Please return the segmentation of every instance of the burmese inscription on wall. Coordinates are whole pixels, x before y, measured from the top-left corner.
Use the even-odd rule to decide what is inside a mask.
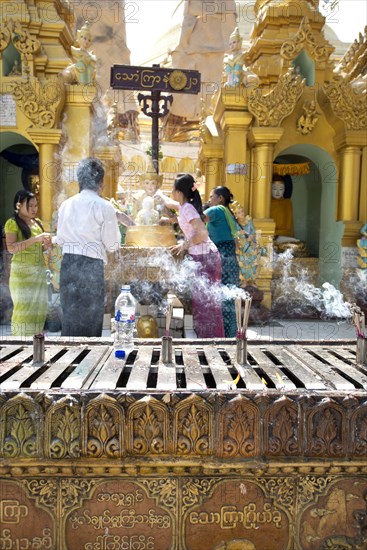
[[[11,94],[2,94],[0,97],[0,126],[4,126],[4,127],[8,126],[15,127],[16,125],[16,102]]]

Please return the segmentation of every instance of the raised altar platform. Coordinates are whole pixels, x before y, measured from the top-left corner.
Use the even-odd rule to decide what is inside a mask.
[[[277,344],[251,343],[248,347],[248,366],[242,367],[235,362],[234,341],[174,341],[174,364],[161,363],[161,340],[140,341],[124,366],[115,368],[110,342],[99,339],[73,342],[57,339],[46,343],[45,363],[32,364],[32,342],[12,339],[1,343],[0,382],[0,549],[37,548],[65,550],[149,549],[162,550],[284,550],[319,550],[329,548],[364,548],[367,525],[367,368],[355,365],[355,343],[350,341],[323,344],[283,342]]]

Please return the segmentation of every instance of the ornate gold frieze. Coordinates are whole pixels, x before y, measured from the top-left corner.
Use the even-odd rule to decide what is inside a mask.
[[[345,418],[342,407],[335,403],[333,400],[325,399],[324,402],[312,409],[306,421],[307,425],[307,435],[310,451],[313,456],[339,456],[345,454],[345,439],[346,433]]]
[[[147,396],[130,407],[128,414],[129,438],[129,447],[128,452],[136,454],[166,454],[168,451],[168,427],[169,423],[167,407],[155,399],[150,396]]]
[[[294,59],[302,50],[306,50],[311,58],[317,63],[326,62],[330,56],[334,48],[329,44],[326,41],[321,33],[314,33],[311,26],[308,18],[304,17],[301,22],[298,32],[293,39],[287,40],[283,43],[280,52],[281,56],[285,59],[290,60]]]
[[[259,454],[260,443],[259,420],[259,409],[250,400],[241,396],[238,396],[227,403],[221,410],[219,425],[220,426],[219,447],[223,457],[239,456],[250,457]]]
[[[212,454],[213,448],[213,409],[204,400],[197,396],[191,396],[177,405],[175,415],[175,424],[176,432],[174,435],[174,452],[180,455],[205,455]]]
[[[346,128],[349,130],[362,130],[367,128],[367,107],[366,96],[362,94],[358,94],[353,88],[349,82],[343,79],[326,83],[323,88],[325,93],[329,100],[333,111],[345,124]]]
[[[285,117],[292,113],[299,98],[302,94],[304,85],[304,81],[300,76],[296,74],[293,68],[290,68],[285,74],[280,76],[278,82],[265,96],[261,88],[250,89],[248,95],[248,109],[254,115],[258,126],[264,126],[279,127]]]
[[[272,404],[268,409],[265,416],[266,420],[265,424],[268,428],[268,433],[265,439],[265,447],[267,452],[271,455],[299,455],[302,451],[302,443],[303,439],[302,428],[302,422],[300,422],[298,406],[294,401],[284,396]]]
[[[0,445],[0,456],[7,458],[18,458],[22,457],[27,458],[42,456],[41,445],[41,439],[43,435],[43,415],[41,412],[41,407],[31,398],[23,394],[20,394],[6,402],[2,409],[2,422],[0,422],[0,432],[1,436]]]
[[[47,410],[45,432],[46,430],[46,439],[45,454],[51,458],[57,459],[70,458],[75,458],[80,456],[80,416],[77,401],[70,396],[66,396]]]
[[[41,83],[38,79],[30,78],[26,80],[16,81],[9,84],[9,85],[19,109],[33,122],[34,126],[44,128],[54,128],[57,117],[57,112],[63,98],[63,92],[59,80],[47,80]]]
[[[123,430],[124,422],[124,414],[122,409],[118,405],[114,399],[102,394],[88,404],[85,411],[83,444],[85,449],[85,456],[97,458],[103,457],[116,458],[122,456],[124,436]]]
[[[360,75],[365,74],[367,65],[367,58],[366,54],[367,48],[367,25],[364,30],[364,36],[360,32],[357,40],[356,38],[344,55],[339,64],[338,70],[346,75],[348,80],[352,80]]]

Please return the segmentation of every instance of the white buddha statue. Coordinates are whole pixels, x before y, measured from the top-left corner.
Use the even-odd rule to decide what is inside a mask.
[[[271,217],[275,222],[276,226],[275,231],[275,242],[279,244],[286,243],[300,243],[300,241],[294,237],[292,201],[288,198],[284,198],[285,186],[284,181],[280,178],[275,177],[272,183],[272,189],[271,212],[270,210]]]

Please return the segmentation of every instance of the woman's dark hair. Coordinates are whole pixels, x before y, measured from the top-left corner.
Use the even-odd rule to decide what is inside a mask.
[[[228,207],[233,200],[233,195],[227,186],[218,186],[213,189],[213,192],[218,196],[222,196],[224,199],[225,206]]]
[[[27,223],[19,216],[19,208],[22,203],[26,202],[27,211],[29,208],[29,203],[31,199],[36,198],[35,194],[25,189],[20,189],[16,194],[14,198],[13,204],[14,210],[14,218],[25,240],[31,238],[31,230]],[[44,231],[43,227],[41,223],[37,218],[35,221],[40,227]]]
[[[88,190],[98,191],[100,184],[103,179],[105,173],[103,164],[98,158],[88,157],[80,162],[77,169],[77,177],[79,185],[80,191],[84,189],[90,189]]]
[[[184,174],[178,174],[174,182],[174,189],[183,193],[184,197],[193,205],[199,214],[202,219],[204,219],[202,201],[199,193],[195,186],[195,180],[191,174],[186,173]]]
[[[236,221],[238,225],[242,228],[242,226],[237,219],[234,213],[231,209],[230,207],[230,203],[233,202],[233,195],[228,187],[224,186],[218,186],[213,189],[213,193],[214,193],[218,196],[222,196],[224,199],[224,204],[228,209],[231,213],[233,217]]]

